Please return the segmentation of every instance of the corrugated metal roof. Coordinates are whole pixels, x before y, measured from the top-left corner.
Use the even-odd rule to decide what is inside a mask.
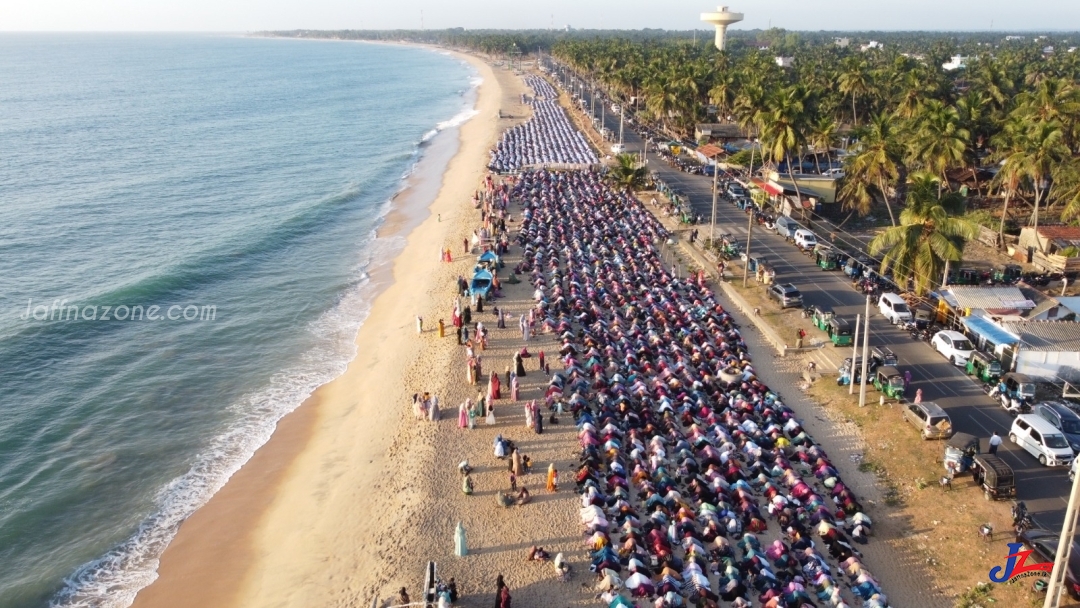
[[[969,330],[998,345],[1012,344],[1016,342],[1018,338],[990,320],[980,316],[971,315],[973,316],[961,317],[959,321],[969,329]]]
[[[1018,287],[1012,286],[950,286],[945,289],[950,300],[959,308],[982,309],[1030,309],[1035,307],[1035,303],[1025,297]]]
[[[1029,321],[1026,322],[1003,323],[1001,326],[1021,338],[1021,349],[1036,351],[1063,352],[1080,351],[1080,323],[1053,321]]]

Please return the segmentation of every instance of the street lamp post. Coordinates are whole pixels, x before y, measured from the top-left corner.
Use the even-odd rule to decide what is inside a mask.
[[[716,161],[716,155],[714,155],[714,176],[712,192],[712,203],[710,223],[710,234],[709,236],[710,242],[714,242],[715,238],[715,231],[716,215],[718,199],[718,173]]]
[[[860,392],[859,407],[864,407],[866,403],[866,392],[868,368],[869,317],[870,305],[870,295],[866,295],[864,323],[862,364],[861,375]],[[854,368],[854,360],[852,365]]]

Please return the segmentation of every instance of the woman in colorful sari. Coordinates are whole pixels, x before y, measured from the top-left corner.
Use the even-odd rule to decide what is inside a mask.
[[[553,493],[557,491],[558,473],[553,462],[551,463],[548,468],[546,485],[547,491]]]

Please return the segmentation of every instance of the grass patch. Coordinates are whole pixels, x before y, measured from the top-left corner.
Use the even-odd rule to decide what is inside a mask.
[[[944,442],[922,440],[918,432],[902,418],[902,404],[878,405],[875,393],[866,407],[858,408],[858,391],[848,396],[848,387],[835,385],[835,376],[826,376],[811,386],[806,393],[824,409],[824,414],[841,435],[848,434],[861,451],[858,471],[875,475],[879,489],[877,500],[869,500],[871,518],[883,524],[876,542],[885,542],[902,550],[901,554],[927,568],[927,588],[955,599],[956,606],[1029,606],[1034,596],[1030,591],[1031,578],[1018,585],[998,585],[987,582],[991,567],[1003,564],[1010,536],[1009,501],[987,502],[970,476],[956,477],[950,491],[942,489],[936,481],[943,475]],[[978,529],[983,523],[990,523],[996,532],[989,543],[978,535]]]

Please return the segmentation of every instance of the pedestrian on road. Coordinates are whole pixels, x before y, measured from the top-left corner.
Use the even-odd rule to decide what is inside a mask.
[[[904,379],[904,389],[905,393],[912,380],[912,375],[910,370],[906,370],[903,377]]]
[[[989,440],[989,444],[988,453],[992,455],[996,454],[998,449],[1002,442],[1002,439],[995,430]]]

